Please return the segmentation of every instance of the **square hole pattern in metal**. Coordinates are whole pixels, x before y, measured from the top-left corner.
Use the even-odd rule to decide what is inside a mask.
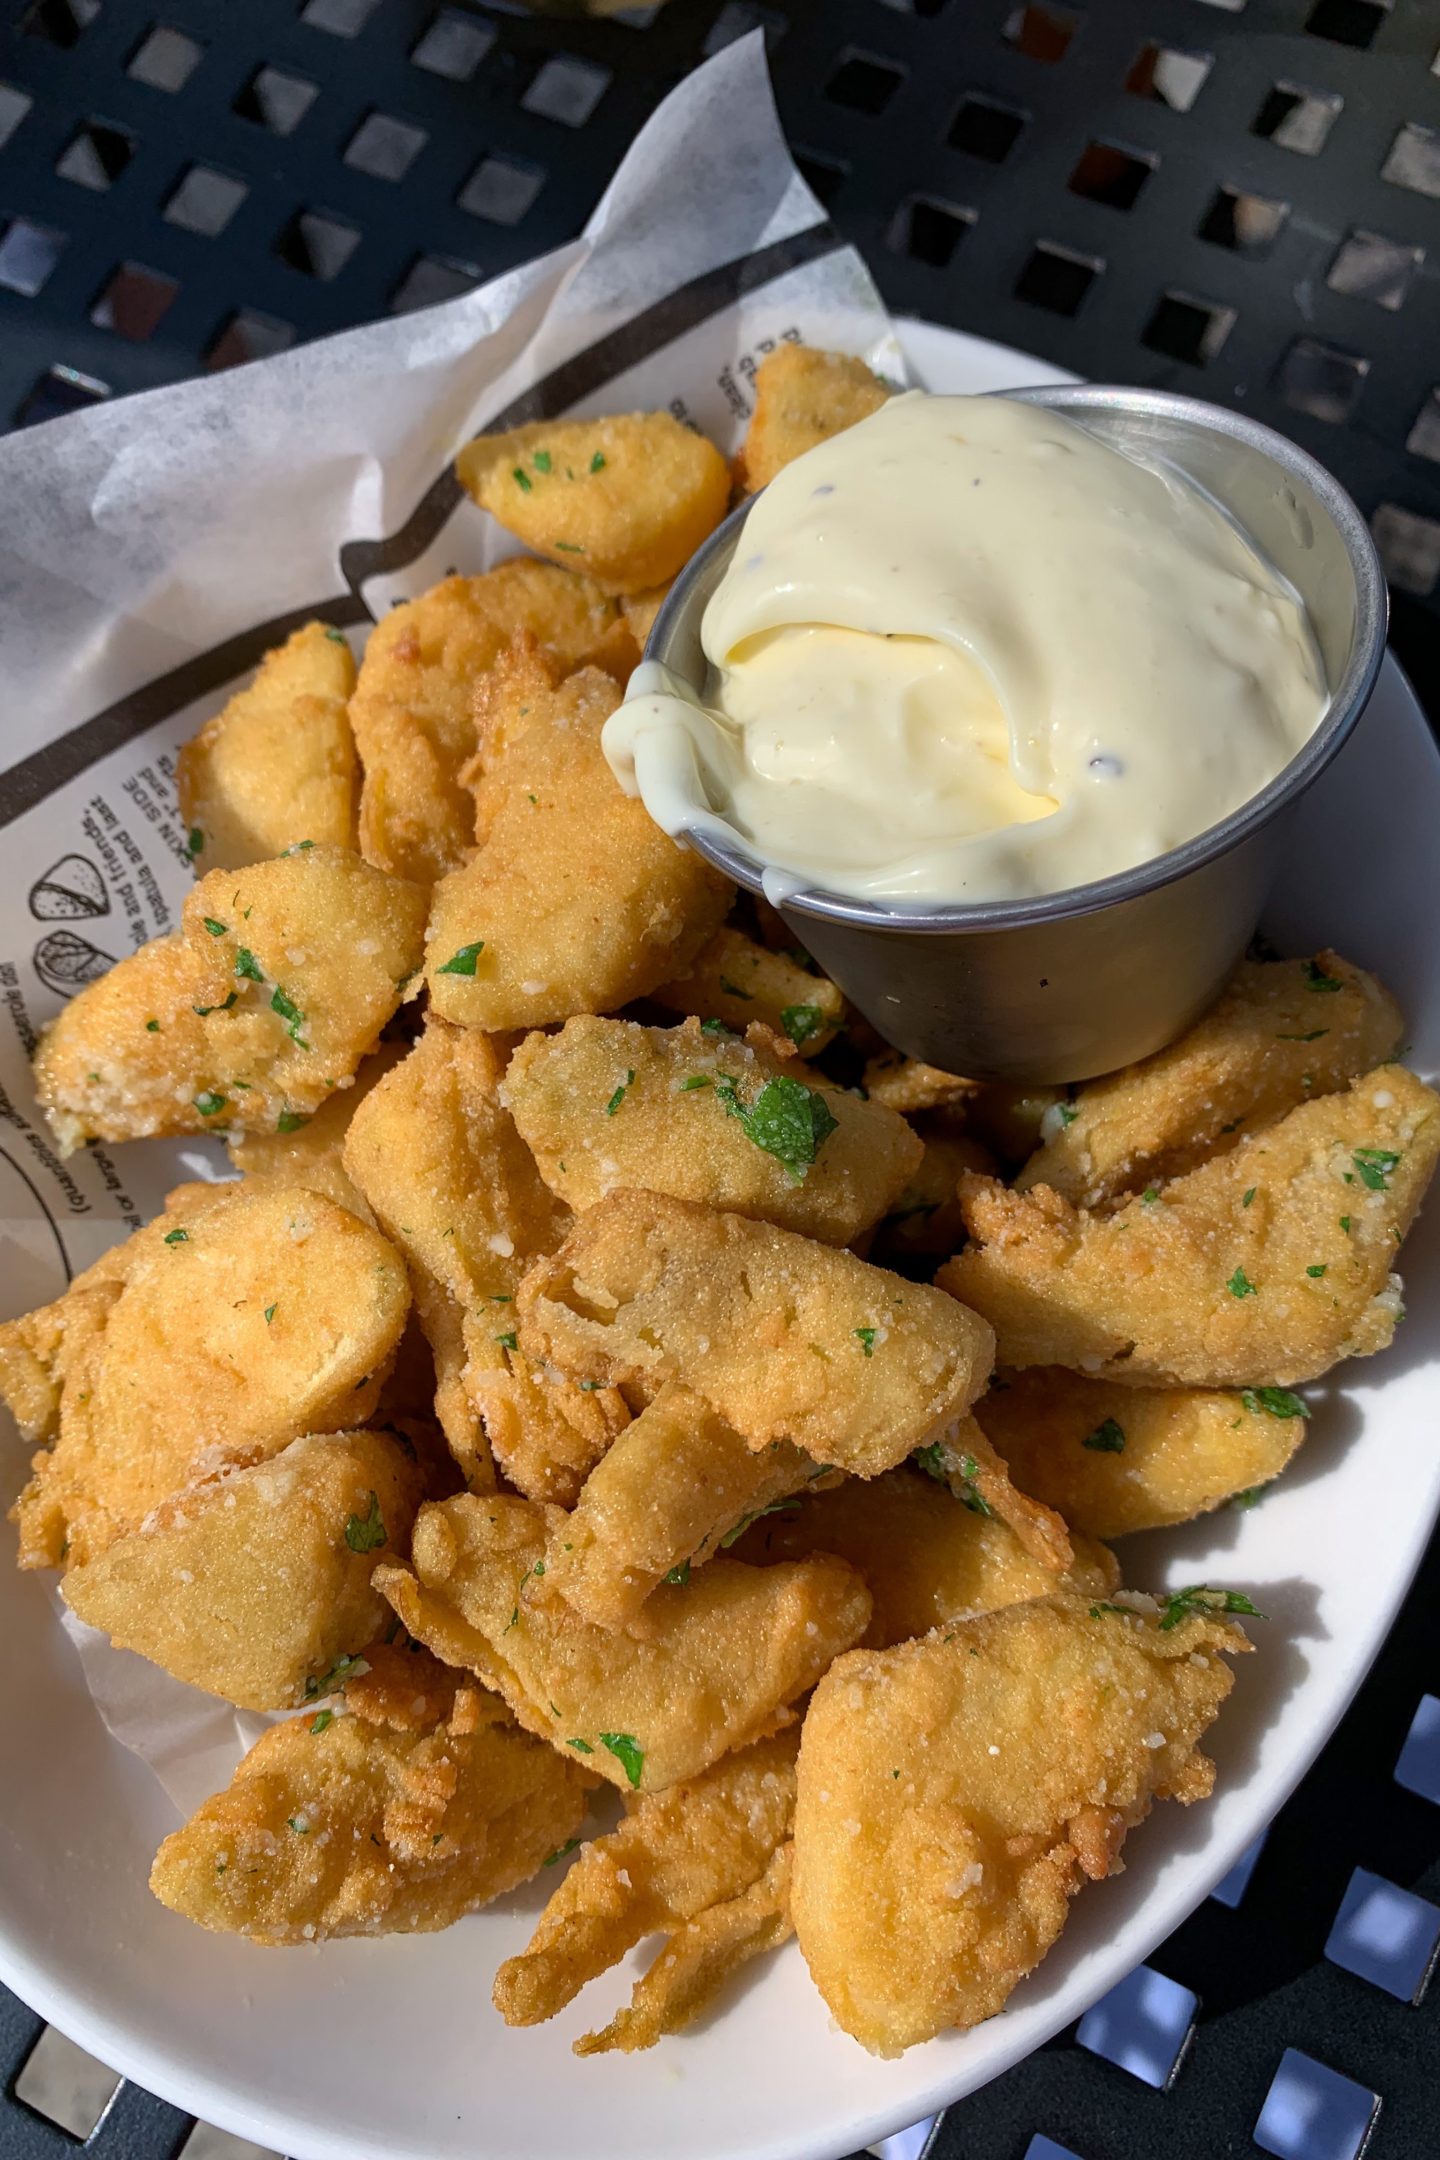
[[[1372,521],[1393,582],[1395,643],[1433,712],[1440,712],[1440,29],[1431,0],[673,0],[598,19],[499,0],[0,0],[0,427],[34,424],[123,393],[265,357],[328,331],[443,300],[576,234],[643,120],[684,72],[740,34],[764,32],[782,117],[802,169],[843,235],[863,250],[891,307],[1027,348],[1093,379],[1159,384],[1238,406],[1295,438],[1338,471]],[[1440,2152],[1440,1986],[1427,1985],[1440,1853],[1440,1545],[1379,1664],[1315,1769],[1258,1849],[1093,2017],[949,2112],[927,2146],[929,2160],[1209,2160],[1273,2149],[1308,2123],[1313,2160],[1368,2142],[1372,2160],[1427,2160]],[[62,2160],[76,2134],[45,2117],[39,2019],[0,1996],[0,2157]],[[98,2160],[173,2160],[190,2131],[183,2115],[121,2084],[84,2146]]]

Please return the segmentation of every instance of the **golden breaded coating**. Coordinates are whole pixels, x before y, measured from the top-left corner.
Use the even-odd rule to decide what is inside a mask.
[[[615,1189],[640,1187],[778,1224],[831,1245],[848,1245],[883,1215],[921,1163],[922,1145],[901,1117],[835,1086],[811,1080],[804,1068],[726,1034],[706,1033],[694,1019],[673,1030],[650,1028],[615,1019],[578,1015],[557,1034],[531,1034],[516,1050],[505,1075],[504,1096],[546,1182],[575,1210],[584,1210]]]
[[[805,1496],[754,1521],[735,1546],[736,1557],[755,1564],[829,1551],[850,1562],[864,1577],[875,1607],[862,1647],[881,1649],[926,1633],[941,1623],[970,1618],[1017,1602],[1049,1595],[1057,1586],[1056,1574],[1028,1554],[1013,1530],[997,1516],[961,1502],[943,1484],[903,1466],[867,1483],[853,1480]],[[1103,1545],[1077,1538],[1073,1565],[1063,1583],[1091,1596],[1107,1597],[1119,1581],[1119,1566]]]
[[[80,1565],[144,1522],[153,1507],[225,1465],[264,1461],[303,1433],[350,1430],[369,1418],[405,1323],[410,1298],[402,1261],[383,1238],[320,1194],[279,1188],[252,1192],[240,1184],[186,1189],[168,1212],[123,1246],[123,1281],[71,1292],[57,1306],[0,1330],[50,1367],[60,1387],[55,1445],[34,1457],[34,1476],[17,1503],[22,1566]]]
[[[706,1910],[670,1936],[658,1958],[636,1984],[629,2006],[620,2008],[605,2027],[573,2042],[574,2053],[584,2056],[618,2050],[628,2053],[650,2048],[667,2035],[684,2029],[707,2009],[733,1974],[752,1959],[783,1944],[795,1932],[788,1905],[793,1868],[793,1846],[787,1843],[774,1854],[762,1878],[734,1898]]]
[[[593,1628],[551,1593],[543,1581],[548,1540],[563,1541],[563,1515],[521,1499],[464,1495],[420,1510],[413,1538],[413,1573],[397,1566],[376,1569],[375,1581],[411,1634],[450,1664],[465,1665],[505,1698],[522,1724],[625,1790],[656,1791],[706,1769],[727,1752],[787,1722],[786,1706],[811,1687],[839,1650],[859,1640],[870,1618],[870,1597],[852,1568],[830,1557],[759,1570],[720,1558],[684,1584],[654,1590],[642,1620],[625,1633]]]
[[[263,1712],[300,1705],[340,1658],[361,1652],[389,1617],[369,1578],[381,1552],[408,1551],[409,1531],[423,1492],[422,1473],[408,1444],[381,1432],[357,1432],[298,1438],[271,1460],[218,1474],[160,1503],[139,1527],[65,1575],[62,1594],[78,1617],[176,1677],[242,1707]]]
[[[1270,1387],[1236,1392],[1190,1388],[1152,1389],[1090,1379],[1057,1367],[1041,1367],[998,1381],[977,1408],[977,1419],[1027,1492],[1058,1510],[1074,1530],[1105,1538],[1185,1522],[1273,1480],[1296,1453],[1304,1436],[1308,1406],[1289,1389]]]
[[[966,1102],[977,1093],[977,1083],[888,1049],[871,1058],[864,1068],[863,1084],[867,1097],[903,1114],[949,1108]]]
[[[618,625],[616,604],[583,576],[520,556],[478,577],[451,576],[415,600],[393,608],[375,627],[367,644],[349,712],[364,771],[360,803],[360,847],[367,860],[384,870],[428,885],[463,862],[473,842],[473,806],[460,775],[478,746],[473,702],[479,681],[518,634],[529,633],[553,656],[561,674],[592,659]]]
[[[621,614],[634,640],[638,652],[642,654],[652,632],[661,607],[668,596],[673,580],[625,597],[621,602]]]
[[[401,1002],[420,967],[426,902],[421,888],[382,875],[342,848],[304,845],[274,860],[206,875],[185,900],[181,932],[149,942],[79,993],[43,1033],[34,1060],[35,1089],[63,1155],[90,1138],[109,1140],[236,1130],[287,1133],[349,1082]]]
[[[1334,1093],[1393,1054],[1403,1032],[1400,1010],[1377,979],[1325,950],[1313,959],[1242,963],[1221,998],[1186,1035],[1154,1056],[1081,1088],[1072,1104],[1057,1105],[1045,1119],[1043,1143],[1015,1181],[1022,1192],[1043,1182],[1077,1205],[1092,1206],[1180,1175],[1233,1146],[1300,1103]]]
[[[620,695],[608,674],[584,668],[556,686],[541,654],[517,647],[488,676],[477,701],[483,713],[475,813],[481,844],[467,864],[437,884],[428,935],[426,965],[433,1011],[446,1019],[490,1030],[546,1026],[580,1012],[611,1009],[649,992],[686,965],[717,927],[733,897],[730,885],[692,852],[677,846],[617,784],[601,751],[600,732]]]
[[[132,1241],[121,1241],[73,1280],[60,1299],[0,1325],[0,1396],[26,1443],[50,1445],[57,1436],[66,1388],[84,1389],[82,1373],[120,1292],[133,1257]]]
[[[581,420],[539,422],[472,440],[456,458],[456,473],[471,496],[529,548],[568,569],[582,571],[608,593],[638,595],[673,578],[727,512],[730,478],[720,454],[707,439],[663,411]]]
[[[614,1192],[581,1217],[557,1254],[534,1265],[517,1295],[522,1350],[568,1370],[653,1390],[673,1379],[695,1390],[756,1449],[786,1439],[821,1463],[871,1477],[955,1428],[988,1379],[994,1349],[988,1325],[928,1286],[914,1284],[791,1232],[654,1194]]]
[[[1223,1656],[1250,1647],[1238,1630],[1201,1614],[1172,1624],[1065,1594],[1008,1608],[888,1651],[839,1658],[811,1699],[799,1760],[792,1909],[802,1952],[833,2017],[871,2052],[888,2057],[953,2026],[966,2029],[995,2014],[1057,1939],[1076,1891],[1114,1871],[1126,1832],[1145,1818],[1155,1798],[1200,1799],[1212,1789],[1213,1767],[1196,1747],[1232,1685]]]
[[[800,1729],[797,1723],[784,1733],[757,1741],[698,1775],[629,1802],[624,1820],[612,1833],[589,1841],[553,1893],[526,1950],[501,1964],[493,1988],[495,2007],[512,2027],[540,2023],[557,2014],[592,1980],[618,1963],[636,1944],[654,1933],[673,1934],[761,1881],[776,1851],[788,1842],[793,1822],[796,1759]]]
[[[344,1145],[350,1122],[372,1088],[406,1055],[406,1044],[386,1042],[362,1062],[352,1087],[332,1093],[308,1119],[289,1123],[284,1131],[240,1131],[229,1138],[228,1151],[233,1165],[252,1186],[260,1182],[304,1187],[321,1192],[368,1223],[374,1220],[369,1204],[344,1169]]]
[[[654,1001],[668,1009],[703,1020],[717,1019],[739,1033],[756,1020],[788,1038],[799,1055],[810,1059],[826,1049],[844,1023],[844,999],[836,984],[800,965],[788,951],[772,951],[727,924],[717,931],[687,970],[652,993]]]
[[[231,1783],[160,1845],[149,1887],[165,1906],[207,1928],[274,1945],[444,1928],[531,1877],[582,1822],[592,1779],[516,1726],[500,1703],[471,1686],[448,1689],[438,1721],[417,1730],[412,1722],[376,1722],[347,1710],[328,1708],[269,1728],[241,1762]]]
[[[549,1364],[535,1362],[507,1344],[495,1346],[495,1363],[482,1363],[472,1335],[472,1354],[464,1373],[464,1391],[490,1452],[508,1483],[530,1500],[567,1508],[574,1507],[588,1475],[629,1423],[631,1413],[619,1390],[591,1378],[568,1377]]]
[[[784,342],[760,362],[755,381],[756,404],[737,464],[737,477],[744,492],[753,493],[766,486],[785,465],[877,410],[892,393],[860,359]]]
[[[983,1144],[964,1133],[951,1132],[933,1115],[914,1126],[924,1148],[923,1158],[877,1228],[874,1255],[878,1260],[892,1255],[896,1260],[951,1255],[965,1238],[965,1222],[959,1199],[959,1181],[964,1174],[995,1175],[996,1163]]]
[[[356,845],[358,769],[346,704],[356,680],[355,666],[343,633],[312,621],[264,657],[253,680],[180,749],[176,761],[176,790],[198,870],[237,869],[279,855],[305,839],[351,849]]]
[[[483,1490],[493,1486],[494,1474],[480,1419],[465,1390],[467,1361],[483,1368],[503,1361],[502,1348],[513,1335],[512,1295],[527,1264],[559,1243],[571,1218],[542,1181],[497,1093],[501,1060],[485,1035],[432,1018],[411,1052],[373,1088],[351,1121],[345,1144],[345,1171],[363,1194],[381,1227],[407,1257],[418,1315],[434,1354],[437,1376],[436,1413],[468,1481]]]
[[[616,1629],[633,1619],[662,1579],[688,1580],[693,1570],[733,1543],[747,1524],[787,1497],[830,1475],[797,1448],[780,1441],[757,1453],[698,1396],[672,1382],[626,1427],[591,1473],[547,1549],[547,1581],[587,1622]]]
[[[1128,1384],[1214,1388],[1295,1384],[1321,1375],[1341,1357],[1371,1354],[1389,1344],[1401,1309],[1393,1263],[1440,1155],[1440,1099],[1404,1068],[1381,1066],[1341,1094],[1302,1106],[1226,1154],[1108,1217],[1088,1215],[1043,1187],[1023,1196],[982,1180],[967,1181],[961,1195],[974,1244],[939,1271],[937,1282],[991,1320],[1004,1366],[1062,1365]]]

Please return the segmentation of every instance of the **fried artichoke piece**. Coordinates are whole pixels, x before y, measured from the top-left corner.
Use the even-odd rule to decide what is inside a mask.
[[[376,867],[427,885],[462,864],[473,842],[473,804],[460,776],[478,746],[474,702],[477,684],[516,636],[528,632],[552,656],[561,673],[591,661],[613,634],[619,621],[615,604],[585,576],[522,557],[475,577],[452,576],[414,600],[391,609],[371,632],[349,713],[365,772],[360,801],[360,850]]]
[[[1196,1746],[1232,1685],[1224,1656],[1250,1647],[1239,1630],[1198,1615],[1165,1629],[1153,1616],[1090,1608],[1085,1597],[1065,1594],[1008,1608],[888,1651],[856,1653],[839,1659],[811,1699],[799,1760],[792,1909],[802,1952],[825,2001],[841,2026],[873,2053],[889,2057],[950,2027],[966,2029],[995,2014],[1060,1934],[1072,1895],[1115,1870],[1124,1838],[1158,1798],[1201,1799],[1211,1791],[1214,1768]]]
[[[495,1697],[439,1675],[424,1657],[396,1665],[387,1687],[345,1692],[344,1707],[273,1725],[242,1760],[231,1783],[160,1846],[149,1883],[163,1905],[206,1928],[278,1946],[338,1937],[438,1930],[528,1879],[580,1826],[594,1780],[518,1727]]]
[[[619,1390],[592,1379],[575,1379],[506,1345],[495,1345],[493,1364],[472,1356],[464,1375],[465,1395],[496,1463],[507,1481],[529,1500],[567,1508],[574,1506],[589,1474],[629,1423],[631,1412]]]
[[[489,1490],[495,1477],[479,1412],[467,1392],[467,1366],[493,1367],[513,1334],[513,1293],[528,1261],[559,1244],[570,1217],[545,1186],[497,1093],[501,1061],[486,1036],[432,1018],[412,1051],[370,1092],[351,1121],[345,1143],[345,1170],[373,1210],[379,1225],[406,1255],[418,1315],[434,1354],[437,1378],[436,1411],[452,1451],[472,1486]]]
[[[832,1245],[848,1245],[881,1217],[922,1162],[922,1144],[899,1116],[827,1083],[812,1083],[804,1068],[732,1037],[705,1033],[694,1019],[674,1029],[649,1028],[620,1020],[580,1015],[555,1035],[531,1034],[517,1049],[505,1076],[505,1098],[546,1182],[574,1209],[585,1210],[616,1188],[644,1188],[774,1223]]]
[[[405,1323],[410,1297],[400,1257],[379,1234],[316,1192],[227,1186],[183,1188],[165,1214],[120,1247],[122,1276],[91,1289],[85,1279],[56,1305],[5,1326],[0,1336],[51,1375],[58,1397],[53,1447],[39,1453],[17,1507],[22,1566],[82,1565],[143,1524],[152,1509],[197,1480],[228,1466],[263,1461],[304,1433],[346,1431],[369,1419]]]
[[[1179,1041],[1148,1059],[1081,1088],[1073,1105],[1056,1107],[1042,1125],[1043,1143],[1015,1181],[1021,1191],[1044,1183],[1077,1205],[1091,1207],[1185,1173],[1261,1129],[1300,1103],[1339,1091],[1394,1053],[1403,1031],[1400,1010],[1377,979],[1325,950],[1314,959],[1243,963],[1214,1007]]]
[[[889,1049],[871,1058],[864,1069],[863,1084],[867,1097],[905,1115],[964,1104],[977,1093],[977,1082],[938,1069]]]
[[[760,362],[755,381],[756,403],[744,443],[736,462],[738,482],[744,492],[753,493],[764,487],[788,463],[879,409],[891,391],[862,361],[848,356],[785,342]]]
[[[252,1188],[261,1183],[306,1187],[322,1193],[366,1222],[375,1221],[369,1205],[344,1168],[344,1144],[351,1121],[372,1088],[407,1055],[405,1043],[383,1043],[361,1065],[351,1088],[333,1093],[308,1119],[290,1122],[284,1131],[234,1133],[227,1147],[232,1162]]]
[[[784,1439],[823,1464],[871,1477],[955,1429],[988,1378],[994,1348],[988,1325],[932,1288],[911,1283],[791,1232],[652,1193],[613,1193],[580,1218],[559,1252],[531,1268],[517,1296],[521,1349],[565,1369],[655,1391],[672,1379],[693,1389],[756,1450]]]
[[[977,1409],[977,1419],[1025,1490],[1062,1513],[1073,1530],[1104,1538],[1182,1523],[1266,1484],[1280,1473],[1300,1447],[1309,1410],[1301,1398],[1286,1388],[1223,1390],[1140,1388],[1086,1378],[1059,1368],[1037,1368],[1010,1376],[990,1391]]]
[[[656,1004],[700,1020],[717,1019],[739,1033],[756,1020],[788,1038],[799,1055],[811,1059],[828,1046],[844,1023],[844,998],[835,983],[799,964],[788,951],[771,950],[727,925],[715,934],[686,971],[651,993]]]
[[[796,1760],[799,1725],[754,1743],[698,1775],[631,1801],[617,1830],[587,1843],[551,1897],[526,1950],[502,1963],[496,1976],[493,2001],[508,2025],[534,2025],[555,2016],[593,1979],[614,1966],[639,1942],[656,1933],[676,1939],[694,1922],[762,1882],[776,1852],[787,1845],[793,1824]]]
[[[864,1577],[875,1607],[862,1647],[882,1649],[927,1633],[934,1627],[1049,1594],[1060,1586],[1052,1569],[1031,1557],[1007,1523],[957,1499],[944,1485],[903,1466],[869,1482],[850,1480],[770,1511],[749,1526],[734,1548],[737,1558],[756,1564],[828,1551],[850,1562]],[[1104,1545],[1078,1537],[1072,1565],[1060,1582],[1093,1597],[1107,1597],[1119,1581],[1119,1566]]]
[[[383,875],[343,849],[316,845],[237,871],[212,871],[186,897],[180,932],[149,942],[78,994],[42,1035],[34,1060],[36,1091],[63,1155],[90,1137],[111,1140],[234,1130],[288,1132],[350,1081],[404,997],[421,961],[426,898],[420,888]]]
[[[180,812],[190,831],[192,856],[201,872],[238,869],[278,855],[306,839],[353,850],[356,842],[357,761],[345,704],[356,682],[355,666],[343,633],[312,621],[264,657],[253,680],[180,749],[175,766]]]
[[[733,1974],[752,1959],[782,1945],[794,1932],[789,1906],[794,1846],[787,1844],[775,1853],[762,1878],[725,1904],[712,1907],[678,1929],[634,1989],[630,2005],[620,2009],[604,2028],[572,2043],[575,2054],[583,2056],[618,2050],[629,2053],[649,2048],[667,2035],[684,2029],[707,2009]]]
[[[481,730],[476,783],[477,852],[436,887],[427,944],[427,971],[433,1010],[446,1019],[490,1030],[547,1026],[581,1012],[609,1010],[649,992],[685,966],[717,928],[732,899],[732,887],[695,854],[676,845],[619,786],[604,759],[599,733],[620,695],[608,674],[585,668],[556,685],[542,654],[523,645],[513,648],[486,677],[476,701]]]
[[[422,1474],[407,1443],[378,1431],[300,1437],[269,1461],[220,1473],[162,1502],[137,1529],[119,1538],[94,1560],[66,1571],[62,1595],[78,1617],[181,1680],[249,1710],[276,1710],[300,1705],[339,1658],[356,1655],[377,1635],[389,1614],[369,1579],[381,1551],[404,1551],[423,1490]]]
[[[959,1180],[965,1174],[994,1175],[997,1167],[987,1148],[967,1134],[948,1131],[933,1115],[915,1128],[924,1146],[923,1158],[877,1228],[873,1257],[884,1262],[889,1256],[898,1261],[952,1255],[965,1238],[965,1222],[959,1199]]]
[[[508,1701],[521,1723],[625,1790],[656,1791],[706,1769],[729,1751],[789,1722],[785,1708],[812,1685],[839,1650],[859,1640],[870,1618],[870,1599],[859,1577],[844,1562],[826,1557],[766,1570],[718,1559],[683,1587],[663,1585],[652,1594],[641,1620],[623,1634],[585,1624],[543,1581],[548,1539],[563,1541],[563,1515],[520,1499],[464,1495],[420,1510],[413,1539],[413,1570],[379,1567],[374,1580],[410,1633],[449,1663],[467,1666]]]
[[[570,569],[581,569],[606,592],[636,596],[673,578],[726,513],[730,482],[724,460],[708,440],[664,411],[592,419],[537,423],[472,440],[455,460],[459,480],[475,500],[528,547]]]
[[[1021,1196],[984,1180],[966,1180],[961,1195],[974,1244],[940,1270],[936,1280],[995,1326],[1003,1366],[1061,1365],[1128,1384],[1202,1388],[1291,1386],[1322,1374],[1340,1358],[1386,1348],[1402,1308],[1392,1265],[1440,1155],[1440,1099],[1402,1067],[1380,1067],[1342,1093],[1302,1106],[1224,1155],[1110,1216],[1089,1216],[1044,1187]]]
[[[1004,1463],[972,1413],[954,1431],[915,1453],[916,1464],[975,1512],[1002,1520],[1013,1530],[1024,1551],[1041,1566],[1057,1576],[1069,1573],[1075,1559],[1067,1525],[1061,1516],[1015,1486]]]
[[[689,1581],[691,1571],[733,1543],[749,1521],[827,1474],[797,1448],[780,1441],[757,1453],[698,1396],[672,1382],[626,1427],[591,1473],[547,1549],[547,1582],[587,1621],[608,1629],[626,1626],[662,1580]]]

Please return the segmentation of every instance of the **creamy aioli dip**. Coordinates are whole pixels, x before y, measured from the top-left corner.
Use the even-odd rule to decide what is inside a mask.
[[[908,394],[794,461],[757,498],[701,626],[710,675],[701,700],[652,663],[639,669],[603,737],[612,770],[664,828],[737,836],[788,884],[913,905],[1019,898],[1062,891],[1151,860],[1220,821],[1272,781],[1314,731],[1326,704],[1325,678],[1302,603],[1221,511],[1177,470],[1142,465],[1052,410],[1001,398]]]

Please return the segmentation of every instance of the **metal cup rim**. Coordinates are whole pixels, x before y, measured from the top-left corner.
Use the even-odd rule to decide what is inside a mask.
[[[1373,538],[1352,498],[1324,465],[1279,432],[1241,413],[1171,391],[1076,383],[993,393],[1052,408],[1160,415],[1188,421],[1240,442],[1307,485],[1339,533],[1355,585],[1355,632],[1349,657],[1320,722],[1309,739],[1266,787],[1219,822],[1161,856],[1109,877],[1053,893],[1017,900],[981,901],[926,908],[874,902],[807,887],[785,895],[785,909],[883,933],[952,934],[1031,926],[1088,915],[1133,900],[1181,879],[1244,842],[1301,795],[1340,751],[1365,709],[1384,659],[1389,597]],[[644,655],[685,679],[673,662],[673,646],[710,564],[737,539],[756,497],[732,510],[678,575],[653,624]],[[767,864],[740,845],[719,841],[706,829],[684,827],[680,836],[716,867],[751,892],[761,893]]]

